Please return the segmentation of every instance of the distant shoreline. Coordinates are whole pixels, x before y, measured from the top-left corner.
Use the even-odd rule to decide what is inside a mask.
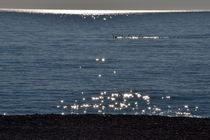
[[[63,115],[48,114],[50,115],[30,115],[4,116],[0,116],[0,139],[82,139],[91,139],[89,140],[98,139],[124,139],[128,140],[139,139],[210,139],[210,118],[197,118],[175,117],[154,116],[140,115],[67,115],[61,116]]]
[[[6,12],[12,12],[27,13],[31,13],[48,14],[59,14],[76,15],[117,15],[132,14],[157,13],[183,13],[200,12],[210,12],[210,10],[89,10],[71,9],[73,10],[67,9],[20,9],[4,8],[0,8],[0,13],[1,11]]]

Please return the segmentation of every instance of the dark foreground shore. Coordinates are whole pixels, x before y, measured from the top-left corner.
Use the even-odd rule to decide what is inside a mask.
[[[63,116],[59,115],[27,115],[25,116],[0,116],[0,140],[22,140],[26,139],[31,140],[42,140],[53,139],[58,140],[60,139],[75,140],[79,139],[84,140],[111,140],[111,139],[115,140],[120,139],[118,140],[153,139],[206,139],[210,139],[210,118],[206,119],[202,118],[194,118],[172,117],[153,116],[131,115],[67,115]]]

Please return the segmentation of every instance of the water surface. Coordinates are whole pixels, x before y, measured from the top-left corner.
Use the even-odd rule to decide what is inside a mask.
[[[178,116],[191,116],[210,117],[210,54],[210,30],[210,12],[153,13],[137,14],[107,15],[88,15],[43,14],[12,12],[1,12],[0,14],[0,78],[0,113],[12,114],[57,113],[69,114],[70,113],[77,113],[81,114],[85,113],[138,114],[148,114]],[[126,36],[139,35],[145,38],[135,39],[113,39],[113,35],[122,35]]]

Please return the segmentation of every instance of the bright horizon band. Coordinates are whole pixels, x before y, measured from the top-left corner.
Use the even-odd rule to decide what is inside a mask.
[[[161,13],[178,12],[210,12],[210,10],[70,10],[48,9],[11,9],[1,8],[0,11],[9,12],[13,12],[30,13],[34,13],[51,14],[61,14],[78,15],[114,15],[119,14],[117,15],[124,14],[133,14],[150,13]]]

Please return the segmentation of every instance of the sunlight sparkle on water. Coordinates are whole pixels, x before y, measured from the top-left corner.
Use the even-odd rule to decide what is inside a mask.
[[[113,73],[114,74],[118,73],[114,70]]]
[[[167,95],[163,96],[159,96],[159,100],[161,100],[163,104],[167,101],[166,106],[161,106],[157,104],[151,99],[154,97],[149,94],[146,94],[140,91],[135,91],[131,90],[125,91],[116,91],[118,90],[112,91],[100,91],[99,89],[98,93],[90,94],[92,93],[84,94],[87,91],[83,90],[78,93],[79,94],[81,98],[76,98],[73,103],[69,102],[64,104],[64,100],[63,99],[59,101],[60,105],[57,105],[57,109],[61,110],[61,114],[63,113],[67,114],[71,113],[72,114],[110,114],[108,113],[115,114],[136,114],[134,115],[143,114],[155,115],[178,116],[186,116],[190,117],[195,116],[191,113],[198,111],[198,107],[197,106],[193,107],[189,107],[189,105],[185,104],[186,105],[181,105],[178,107],[174,107],[168,104],[173,99],[172,97]],[[97,57],[99,58],[95,58],[95,62],[98,62],[96,64],[100,66],[107,62],[105,57]],[[102,78],[102,74],[106,76],[106,73],[99,73],[101,74],[96,74],[98,78]],[[116,74],[116,70],[113,71],[113,73]],[[119,75],[116,75],[116,79],[117,77]],[[93,96],[88,96],[88,95],[92,95]]]
[[[95,60],[98,62],[105,62],[106,60],[106,58],[102,57],[104,58],[96,58]]]
[[[106,114],[110,112],[114,114],[136,114],[134,115],[143,114],[158,115],[175,116],[179,116],[196,117],[191,112],[199,110],[197,106],[193,107],[190,109],[189,105],[183,105],[183,107],[175,108],[169,105],[167,106],[167,110],[162,108],[157,105],[154,104],[150,96],[142,93],[143,92],[109,92],[103,91],[105,92],[99,92],[98,96],[87,97],[87,96],[77,100],[79,102],[72,104],[68,109],[68,105],[58,105],[61,110],[67,114],[70,112],[73,114]],[[163,98],[167,101],[169,99],[167,98]],[[85,98],[86,100],[83,99]]]

